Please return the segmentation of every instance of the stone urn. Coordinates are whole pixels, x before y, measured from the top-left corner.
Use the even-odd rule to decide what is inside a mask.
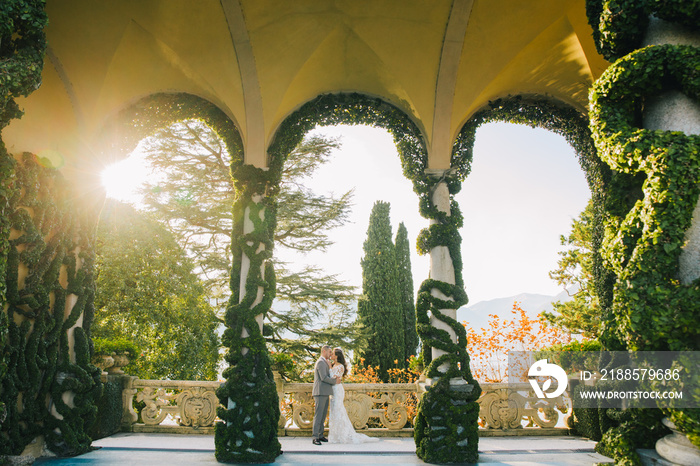
[[[127,365],[130,361],[127,354],[121,353],[122,354],[112,353],[112,357],[114,361],[113,365],[109,368],[107,370],[109,374],[124,374],[124,372],[121,368]]]
[[[92,362],[95,366],[101,369],[103,374],[106,374],[107,369],[112,367],[114,364],[114,358],[110,355],[97,355],[93,357]]]
[[[667,418],[663,418],[662,423],[670,429],[672,433],[658,440],[655,447],[658,454],[663,458],[675,464],[694,466],[700,466],[700,449],[691,443],[689,439],[682,433],[678,431],[674,423]]]

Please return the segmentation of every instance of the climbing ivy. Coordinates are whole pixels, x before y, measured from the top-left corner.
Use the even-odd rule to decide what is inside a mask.
[[[226,329],[222,337],[223,344],[229,348],[224,358],[230,364],[223,374],[227,381],[218,389],[217,394],[223,406],[218,408],[218,414],[222,421],[216,425],[216,457],[218,461],[248,463],[272,462],[281,452],[281,446],[277,438],[279,415],[279,401],[265,341],[256,317],[265,314],[270,308],[275,295],[275,276],[271,261],[274,231],[276,223],[274,198],[264,196],[264,178],[252,174],[260,172],[232,163],[232,171],[236,192],[232,241],[233,267],[231,278],[232,293],[225,315]],[[250,260],[242,297],[239,293],[244,254]],[[252,228],[248,233],[245,227],[246,221],[251,222]],[[261,288],[263,299],[257,299]]]
[[[651,46],[631,53],[611,66],[596,83],[591,92],[591,125],[600,156],[615,170],[627,174],[645,173],[642,189],[644,196],[621,221],[610,224],[603,249],[608,267],[616,273],[618,279],[615,290],[614,311],[617,318],[617,332],[631,350],[695,350],[700,339],[700,331],[694,323],[699,312],[700,287],[681,285],[678,280],[678,262],[700,190],[700,137],[671,131],[656,131],[639,128],[638,118],[646,97],[674,87],[695,100],[700,98],[700,76],[696,71],[700,65],[700,49],[688,46]]]
[[[277,437],[279,415],[279,402],[265,342],[255,317],[268,311],[275,296],[274,272],[270,260],[273,246],[272,239],[276,223],[274,197],[279,176],[279,171],[261,169],[244,163],[242,141],[235,125],[218,107],[198,97],[187,94],[161,94],[152,95],[123,111],[108,131],[114,139],[116,148],[124,153],[130,151],[144,138],[163,128],[179,121],[195,119],[203,121],[222,139],[231,158],[231,172],[236,195],[233,207],[232,246],[231,295],[224,318],[226,328],[221,341],[228,349],[225,359],[230,366],[222,373],[226,380],[216,392],[221,403],[216,412],[221,420],[215,427],[216,459],[222,462],[254,463],[271,462],[282,452]],[[244,255],[250,260],[244,290],[241,297],[240,285]],[[243,230],[247,219],[253,225],[250,232]],[[262,299],[258,299],[259,287],[263,290]]]
[[[595,44],[598,51],[603,57],[610,61],[618,59],[640,47],[649,23],[649,16],[653,14],[659,18],[668,21],[690,28],[696,28],[700,21],[700,2],[696,0],[586,0],[586,8],[589,24],[591,25]]]
[[[91,440],[87,433],[96,417],[95,401],[101,393],[100,370],[90,364],[89,335],[93,313],[94,285],[94,217],[89,210],[80,215],[72,213],[77,207],[70,202],[70,191],[57,170],[41,167],[32,154],[25,153],[16,167],[15,186],[9,204],[13,212],[9,218],[12,230],[5,279],[7,290],[9,344],[7,348],[8,363],[7,374],[3,377],[0,397],[7,407],[7,419],[0,431],[0,454],[18,455],[36,436],[44,435],[49,449],[62,456],[71,456],[89,451]],[[69,336],[72,332],[74,340],[73,351],[69,345]],[[71,394],[69,403],[64,397],[67,392]],[[26,270],[26,276],[20,275],[20,270]],[[82,327],[77,323],[82,316]]]
[[[698,350],[699,334],[695,321],[699,312],[700,285],[697,280],[688,285],[681,284],[678,276],[679,258],[700,192],[700,137],[672,131],[643,130],[642,116],[649,99],[671,90],[677,90],[696,101],[700,99],[700,50],[690,46],[651,46],[637,50],[646,31],[648,16],[652,14],[696,32],[700,29],[700,1],[654,0],[639,1],[587,0],[587,10],[598,49],[608,59],[618,59],[596,82],[590,92],[590,118],[593,135],[600,156],[612,169],[616,181],[608,191],[605,236],[601,251],[607,267],[615,276],[610,322],[617,341],[629,350]],[[653,440],[663,434],[658,411],[651,419],[648,413],[613,410],[601,413],[600,419],[608,419],[601,425],[602,439],[596,449],[611,455],[619,464],[640,464],[635,449],[644,438]],[[700,438],[700,410],[663,410],[695,444]]]
[[[443,314],[439,309],[456,309],[468,301],[463,289],[461,254],[461,239],[457,231],[462,225],[462,216],[455,202],[451,203],[450,216],[436,209],[424,195],[421,199],[422,214],[434,220],[434,224],[419,235],[418,248],[425,253],[437,246],[447,246],[455,266],[456,284],[452,286],[443,282],[425,281],[419,292],[417,310],[419,331],[425,347],[435,347],[449,353],[432,361],[427,371],[427,377],[440,377],[438,367],[446,362],[451,362],[448,374],[440,378],[437,386],[428,391],[421,402],[423,411],[432,410],[434,419],[439,420],[444,416],[462,416],[461,426],[478,420],[478,406],[476,402],[481,390],[469,371],[468,356],[464,350],[467,341],[464,327]],[[576,151],[595,197],[601,199],[607,174],[597,158],[584,113],[540,97],[515,96],[493,101],[466,122],[455,141],[452,154],[452,175],[444,179],[451,195],[459,191],[461,181],[469,174],[477,128],[487,122],[502,121],[544,128],[563,136]],[[416,421],[416,438],[419,456],[431,462],[452,462],[457,450],[463,461],[477,461],[477,432],[444,430],[446,436],[433,443],[428,440],[428,431],[446,427],[437,422],[432,422],[419,412]],[[457,335],[458,343],[454,345],[445,331],[431,327],[429,313],[451,326]],[[475,387],[472,392],[456,392],[449,387],[449,378],[462,377]],[[435,288],[455,301],[436,298],[430,292]],[[431,360],[430,352],[424,352],[424,359]],[[433,186],[441,180],[433,179]]]
[[[444,350],[448,353],[432,362],[427,358],[428,372],[436,380],[420,404],[415,435],[418,455],[428,462],[459,462],[477,457],[478,435],[478,407],[476,401],[481,390],[471,375],[466,347],[466,333],[462,325],[440,310],[458,307],[466,302],[461,271],[462,265],[460,248],[461,240],[458,231],[462,224],[462,218],[455,200],[451,200],[451,214],[443,213],[433,205],[431,197],[438,184],[444,181],[447,185],[451,196],[459,191],[460,181],[468,172],[468,160],[453,173],[444,176],[427,173],[427,150],[419,129],[401,110],[380,99],[353,93],[322,95],[304,105],[281,124],[268,151],[270,171],[265,173],[270,192],[274,191],[285,158],[301,140],[305,134],[317,125],[364,124],[386,129],[393,137],[400,156],[404,175],[413,182],[414,190],[418,195],[421,215],[438,222],[420,234],[418,247],[424,253],[437,246],[448,246],[456,277],[455,285],[428,279],[421,287],[416,308],[418,329],[425,348],[436,347]],[[458,336],[458,343],[453,343],[448,334],[431,326],[428,312],[450,325]],[[469,391],[452,390],[449,383],[450,378],[462,378],[469,383]],[[437,300],[429,293],[435,287],[454,301]],[[450,368],[446,374],[437,374],[437,367],[447,362]]]

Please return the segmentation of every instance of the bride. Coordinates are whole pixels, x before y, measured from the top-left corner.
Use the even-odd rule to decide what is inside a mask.
[[[329,376],[338,378],[339,382],[332,386],[333,393],[331,397],[330,405],[329,426],[329,443],[353,443],[351,444],[365,443],[378,441],[378,438],[373,438],[355,431],[346,411],[344,404],[345,389],[341,382],[342,378],[348,371],[343,352],[340,348],[334,348],[331,359],[334,363]]]

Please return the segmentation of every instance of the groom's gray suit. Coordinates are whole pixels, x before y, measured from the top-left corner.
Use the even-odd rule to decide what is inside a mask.
[[[315,364],[314,377],[314,382],[312,394],[315,402],[315,410],[312,435],[313,439],[321,439],[324,435],[324,423],[327,415],[329,403],[329,396],[332,395],[332,385],[336,384],[337,380],[330,376],[330,369],[328,361],[323,358],[319,358]]]

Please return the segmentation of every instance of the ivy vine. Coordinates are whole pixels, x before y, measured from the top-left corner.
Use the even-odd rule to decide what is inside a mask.
[[[700,1],[696,0],[586,0],[586,10],[589,22],[592,28],[594,41],[598,52],[609,61],[613,61],[622,57],[640,47],[649,23],[649,16],[653,14],[659,18],[697,30],[700,23]]]
[[[231,295],[224,318],[226,328],[221,341],[228,349],[224,358],[230,366],[222,373],[226,380],[216,392],[221,404],[216,410],[221,421],[215,427],[216,459],[221,462],[256,463],[271,462],[282,452],[277,437],[277,427],[279,416],[279,402],[265,343],[255,317],[268,311],[275,296],[274,271],[269,261],[272,251],[272,237],[276,223],[274,197],[265,195],[271,184],[270,172],[245,164],[243,158],[243,144],[235,124],[215,105],[194,95],[158,93],[147,97],[122,112],[109,130],[115,136],[115,149],[125,153],[131,151],[143,139],[176,122],[192,119],[200,120],[210,127],[222,140],[231,158],[231,171],[236,197],[233,207],[232,250],[232,267],[230,278]],[[243,297],[239,292],[244,254],[250,260]],[[251,232],[243,232],[246,219],[254,225]],[[263,289],[262,299],[258,300],[258,287]]]
[[[455,285],[428,279],[419,290],[417,309],[417,324],[424,348],[437,347],[448,353],[432,362],[430,356],[426,358],[427,371],[437,381],[424,396],[419,407],[415,435],[418,455],[428,462],[457,462],[477,457],[478,435],[478,407],[476,401],[481,390],[471,375],[466,347],[466,332],[458,322],[442,313],[442,309],[455,308],[466,302],[461,272],[462,268],[460,247],[461,239],[458,230],[463,222],[457,203],[451,200],[451,215],[441,212],[433,205],[431,196],[438,183],[445,181],[452,196],[460,189],[460,175],[469,169],[463,166],[462,172],[442,177],[427,174],[427,150],[420,130],[405,113],[383,100],[354,93],[322,95],[304,105],[281,124],[268,151],[270,158],[266,181],[269,186],[276,186],[282,165],[287,156],[301,141],[304,135],[317,125],[364,124],[386,129],[392,135],[401,159],[404,176],[412,181],[414,190],[418,195],[421,215],[437,222],[419,234],[418,247],[423,254],[438,246],[448,246],[457,281]],[[432,328],[427,312],[450,325],[458,336],[458,343],[454,344],[446,331]],[[463,378],[470,384],[471,392],[453,390],[448,383],[450,378]],[[454,300],[439,300],[430,294],[431,289],[439,289]],[[447,374],[437,374],[437,368],[445,362],[451,363]]]
[[[607,192],[608,199],[605,223],[605,237],[601,250],[606,266],[615,276],[611,320],[612,328],[623,349],[638,350],[698,350],[699,332],[695,323],[699,311],[700,283],[681,284],[679,277],[679,259],[695,206],[700,196],[700,137],[672,131],[656,131],[643,128],[643,113],[648,100],[670,90],[677,90],[696,101],[700,100],[700,50],[690,46],[651,46],[637,50],[646,31],[648,18],[651,14],[695,31],[700,30],[700,1],[656,0],[637,1],[587,0],[587,10],[598,49],[608,60],[620,58],[605,71],[592,88],[589,96],[591,128],[600,157],[611,167],[616,181]],[[601,410],[600,419],[608,419],[601,426],[603,436],[596,449],[612,456],[621,464],[640,464],[636,449],[644,439],[653,441],[663,434],[658,411],[653,416],[632,410]],[[700,410],[663,410],[695,444],[700,444]]]
[[[585,114],[569,106],[540,97],[532,96],[514,96],[493,101],[475,114],[464,125],[454,143],[451,164],[454,178],[449,181],[448,186],[451,194],[458,192],[461,181],[469,174],[477,128],[486,122],[501,121],[543,128],[563,136],[576,152],[598,206],[603,205],[604,189],[609,172],[596,156]],[[419,249],[426,251],[437,245],[447,245],[456,264],[455,271],[460,270],[454,290],[442,283],[425,282],[419,291],[418,320],[429,345],[447,351],[453,351],[447,332],[430,327],[429,311],[442,321],[444,316],[435,309],[455,309],[467,302],[461,275],[460,240],[457,230],[462,225],[462,217],[455,203],[452,203],[452,219],[434,209],[426,214],[436,221],[431,234],[419,236]],[[441,411],[460,403],[466,405],[460,410],[465,422],[478,419],[478,407],[475,400],[479,397],[480,389],[469,373],[455,373],[444,377],[445,386],[440,390],[448,392],[448,377],[460,376],[476,387],[475,392],[462,394],[463,400],[453,399],[451,404],[445,405],[444,399],[431,400],[429,391],[421,403],[432,402],[438,419]],[[442,451],[427,448],[424,454],[430,461],[445,462],[450,456],[449,448],[445,446]],[[473,434],[457,436],[451,431],[446,445],[460,444],[475,445],[477,441]],[[466,335],[463,327],[451,319],[444,319],[457,332],[459,349],[466,345]],[[428,370],[428,377],[439,376],[437,368],[451,358],[443,356],[432,362]],[[435,288],[446,294],[457,298],[454,302],[437,299],[429,293]],[[468,355],[456,351],[457,367],[468,368]],[[416,423],[416,431],[443,426],[426,424],[419,414]],[[467,461],[476,461],[478,456],[475,449],[466,453]],[[602,231],[593,237],[602,241]],[[602,206],[597,211],[602,212]]]
[[[9,241],[8,264],[6,271],[8,332],[9,336],[7,373],[1,382],[0,397],[7,407],[7,418],[0,431],[0,454],[17,455],[38,435],[44,435],[49,449],[62,456],[71,456],[89,451],[91,442],[88,431],[95,419],[97,411],[95,403],[101,392],[100,370],[90,364],[89,333],[94,310],[94,233],[95,217],[86,212],[82,215],[74,215],[68,187],[56,170],[45,168],[38,164],[34,155],[25,153],[16,167],[16,186],[9,204],[13,210],[10,220],[14,238]],[[72,353],[69,344],[69,334],[72,330],[75,344]],[[72,402],[68,403],[63,399],[66,392],[72,393]],[[19,269],[27,270],[26,277],[20,278]],[[83,320],[82,326],[75,326],[81,316]],[[46,399],[51,402],[47,410]],[[67,307],[71,312],[64,316]]]

